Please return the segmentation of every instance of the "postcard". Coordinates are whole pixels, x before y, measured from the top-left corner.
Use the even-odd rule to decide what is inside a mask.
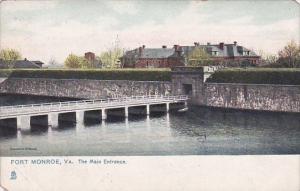
[[[244,0],[230,1],[223,0],[181,1],[158,0],[154,1],[137,0],[45,1],[17,1],[1,0],[0,8],[0,190],[16,191],[95,190],[195,191],[202,190],[250,190],[295,191],[300,189],[300,24],[300,2],[291,0],[265,1]]]

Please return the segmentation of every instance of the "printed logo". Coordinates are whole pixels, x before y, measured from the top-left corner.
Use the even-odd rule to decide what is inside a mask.
[[[15,171],[11,171],[10,178],[12,180],[16,180],[17,179],[17,175]]]

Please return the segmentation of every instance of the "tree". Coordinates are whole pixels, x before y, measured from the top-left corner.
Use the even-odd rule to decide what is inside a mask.
[[[260,49],[259,54],[261,57],[261,64],[264,66],[276,66],[278,58],[278,56],[277,55],[265,53],[262,49],[261,51]]]
[[[78,56],[73,54],[69,54],[69,55],[66,59],[64,63],[64,66],[68,68],[81,68],[81,58]]]
[[[101,62],[102,66],[102,67],[111,68],[115,68],[120,67],[121,62],[120,59],[123,55],[125,51],[124,48],[121,48],[120,41],[117,34],[115,39],[110,48],[109,48],[105,51],[101,53],[99,58]]]
[[[92,68],[93,67],[93,63],[92,63],[85,58],[84,57],[80,57],[80,67],[83,68]]]
[[[212,64],[212,62],[211,55],[208,54],[204,48],[196,47],[191,53],[188,57],[188,64],[191,66],[199,66]]]
[[[64,63],[65,67],[70,68],[91,68],[93,67],[93,63],[92,63],[85,58],[83,57],[78,56],[74,54],[70,54],[66,59]]]
[[[298,44],[294,41],[290,41],[283,49],[278,52],[278,56],[279,56],[278,60],[278,64],[283,65],[287,67],[300,67],[300,45]]]
[[[120,66],[120,57],[122,57],[124,52],[123,49],[117,47],[117,48],[110,49],[107,51],[101,53],[100,57],[101,63],[102,63],[104,67],[109,68],[116,68]]]
[[[56,60],[52,57],[51,57],[48,63],[50,66],[54,66],[58,64]]]
[[[17,60],[22,59],[21,53],[18,51],[14,49],[2,49],[0,52],[0,59],[5,60],[3,61],[7,64],[9,68],[13,67],[13,63]]]

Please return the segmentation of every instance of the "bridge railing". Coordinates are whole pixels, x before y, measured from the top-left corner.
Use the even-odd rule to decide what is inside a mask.
[[[21,112],[24,112],[32,110],[39,111],[50,111],[55,109],[59,110],[65,108],[72,108],[76,109],[82,107],[82,106],[95,105],[100,105],[107,106],[108,104],[111,105],[119,103],[120,104],[124,103],[124,102],[129,104],[132,103],[144,103],[148,101],[150,102],[157,101],[157,102],[164,101],[172,101],[187,100],[189,96],[183,95],[173,96],[153,95],[150,95],[146,96],[141,96],[121,97],[104,99],[88,100],[71,101],[63,102],[56,102],[48,103],[34,104],[22,105],[6,106],[0,107],[0,114],[6,114],[2,112],[17,112],[21,110]]]

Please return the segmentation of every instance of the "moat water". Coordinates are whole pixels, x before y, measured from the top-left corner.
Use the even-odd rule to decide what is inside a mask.
[[[198,107],[191,107],[188,112],[184,113],[173,112],[168,114],[164,113],[154,113],[149,116],[130,116],[128,120],[124,118],[116,118],[112,117],[104,123],[96,120],[89,120],[84,123],[60,123],[59,128],[43,127],[34,127],[28,132],[0,130],[0,156],[41,156],[54,155],[61,156],[84,155],[90,156],[95,155],[103,155],[107,156],[120,155],[130,156],[137,155],[237,155],[270,154],[300,154],[300,114],[295,114],[239,111],[233,110],[226,110]],[[66,101],[67,99],[25,96],[7,95],[0,95],[0,105],[9,105],[50,102],[53,101]]]

